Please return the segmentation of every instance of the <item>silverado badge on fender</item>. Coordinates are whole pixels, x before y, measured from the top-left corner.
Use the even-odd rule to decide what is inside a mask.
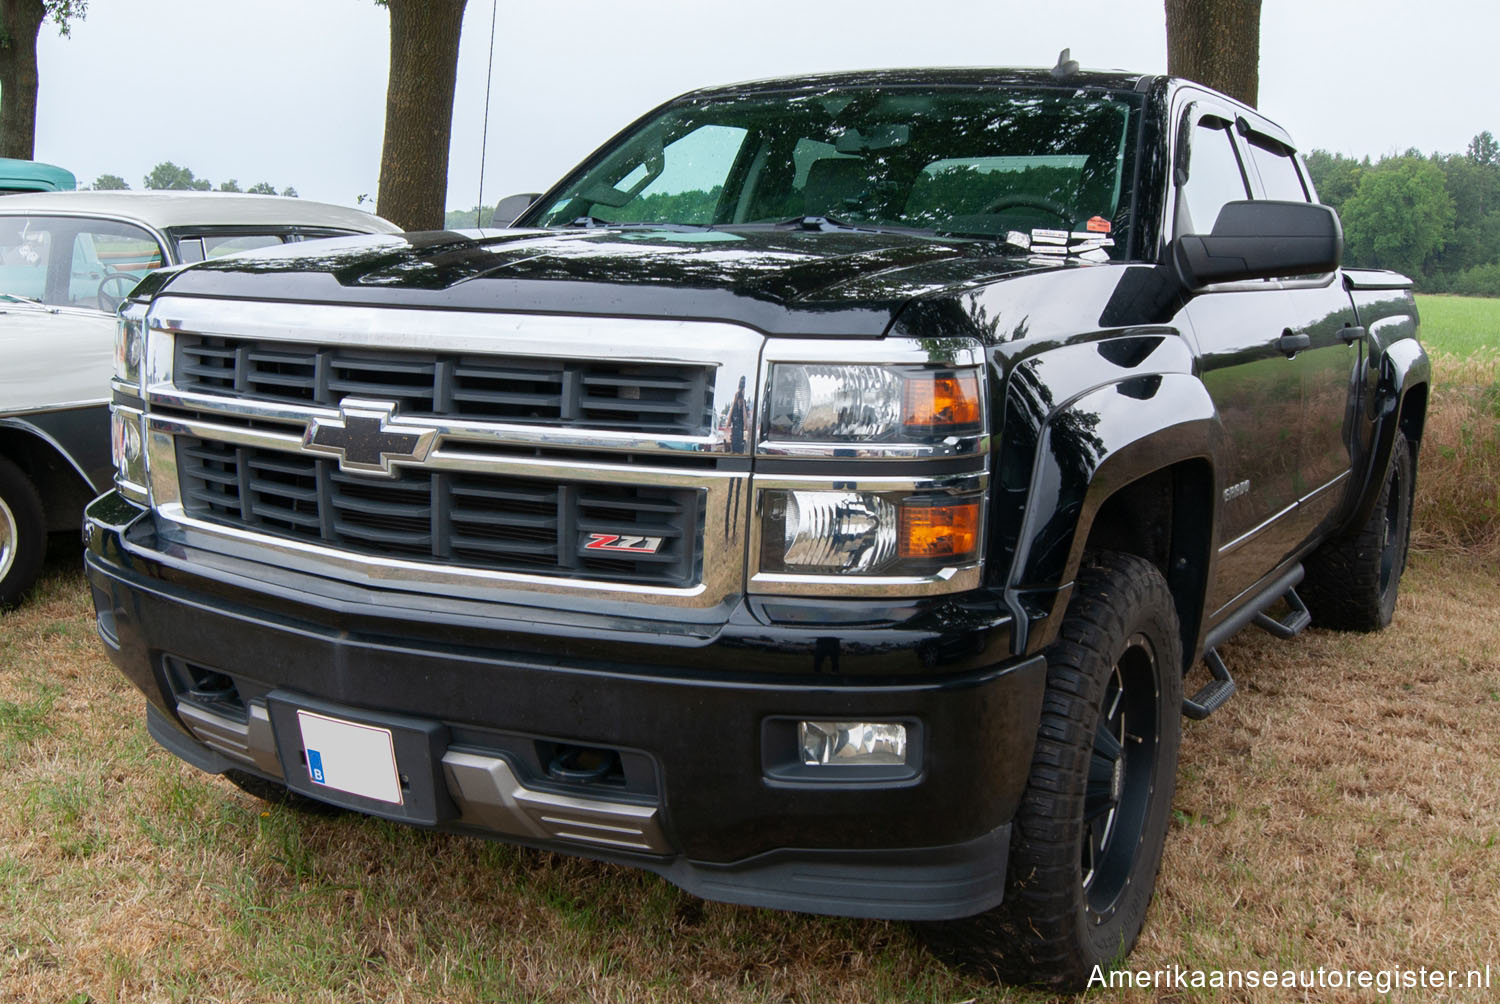
[[[309,421],[303,440],[304,450],[337,456],[341,471],[378,474],[393,478],[392,461],[420,463],[425,459],[437,434],[435,429],[393,425],[395,406],[393,402],[368,401],[349,398],[340,403],[338,419],[316,417]]]
[[[652,554],[659,550],[662,542],[662,537],[655,537],[601,533],[590,533],[588,542],[584,546],[584,550]]]

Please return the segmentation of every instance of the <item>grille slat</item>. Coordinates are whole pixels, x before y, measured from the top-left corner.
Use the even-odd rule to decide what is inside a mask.
[[[346,396],[393,401],[403,415],[439,415],[445,418],[500,421],[664,435],[705,435],[712,427],[713,367],[687,364],[624,364],[599,360],[466,355],[411,351],[364,356],[339,347],[182,334],[176,337],[175,382],[182,390],[215,393],[236,389],[237,396],[254,400],[335,406]]]
[[[335,459],[252,447],[242,447],[178,437],[177,460],[184,509],[201,519],[374,556],[389,555],[474,568],[677,587],[697,581],[697,537],[702,518],[703,493],[697,489],[619,484],[600,485],[468,472],[405,472],[390,480],[340,472]],[[661,537],[661,548],[657,554],[614,554],[583,550],[592,532]]]

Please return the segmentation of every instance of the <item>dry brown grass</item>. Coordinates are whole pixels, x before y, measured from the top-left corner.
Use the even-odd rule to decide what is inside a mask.
[[[1418,475],[1413,544],[1419,548],[1466,552],[1480,557],[1500,556],[1500,350],[1486,349],[1464,356],[1433,352],[1433,385]]]
[[[1040,1001],[1043,997],[980,985],[941,968],[900,925],[798,916],[701,902],[642,872],[463,838],[428,834],[351,815],[321,818],[265,805],[155,749],[143,730],[141,701],[99,651],[81,578],[61,560],[32,602],[0,623],[0,1001],[614,1001],[721,1002]],[[1313,631],[1287,644],[1251,632],[1225,651],[1246,691],[1211,720],[1187,725],[1174,823],[1157,899],[1131,967],[1500,967],[1500,573],[1456,557],[1418,556],[1408,574],[1395,626],[1380,635],[1352,636]],[[1266,1002],[1305,998],[1276,991],[1162,998]],[[1141,1002],[1159,999],[1150,992],[1102,991],[1091,1000]],[[1404,1000],[1487,1000],[1486,996],[1410,991]],[[1374,995],[1312,994],[1309,1001],[1374,1000]]]

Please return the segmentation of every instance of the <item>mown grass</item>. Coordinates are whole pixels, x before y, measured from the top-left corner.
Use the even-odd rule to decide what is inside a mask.
[[[1466,356],[1483,349],[1500,351],[1500,299],[1446,295],[1420,295],[1416,297],[1422,324],[1422,338],[1430,351],[1459,356]]]
[[[942,967],[901,925],[803,916],[703,902],[644,872],[472,839],[427,833],[355,815],[313,816],[261,802],[158,751],[143,730],[141,700],[91,641],[91,610],[75,565],[59,560],[30,604],[0,617],[0,697],[11,708],[48,708],[44,730],[30,713],[0,718],[0,739],[9,749],[0,782],[0,1001],[615,1001],[1040,1003],[1046,996],[985,985]],[[1438,966],[1464,970],[1500,959],[1500,574],[1486,564],[1439,553],[1415,557],[1392,629],[1363,637],[1312,631],[1289,644],[1247,635],[1225,650],[1245,692],[1206,723],[1187,723],[1174,821],[1157,900],[1130,967]],[[1285,996],[1249,992],[1178,999],[1271,1002]],[[1101,991],[1090,1000],[1140,1002],[1158,999],[1148,992]],[[1487,1000],[1483,994],[1410,999]]]

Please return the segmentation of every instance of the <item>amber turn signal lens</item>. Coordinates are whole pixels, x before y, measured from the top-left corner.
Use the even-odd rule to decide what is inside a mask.
[[[923,505],[903,506],[900,511],[898,546],[899,557],[912,559],[962,557],[972,554],[977,550],[979,533],[979,502],[947,505]]]
[[[910,376],[905,383],[903,424],[909,429],[936,430],[977,426],[980,421],[980,404],[977,377],[974,373],[941,376]]]

